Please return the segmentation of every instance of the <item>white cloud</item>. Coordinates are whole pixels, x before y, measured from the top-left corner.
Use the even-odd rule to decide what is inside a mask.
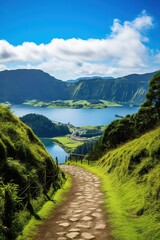
[[[160,63],[160,51],[155,55],[154,59],[156,63]]]
[[[140,16],[136,18],[133,22],[133,25],[136,29],[141,30],[141,29],[143,30],[149,28],[153,26],[153,19],[149,16],[147,15],[145,9]]]
[[[67,79],[76,78],[81,76],[94,75],[107,75],[118,76],[136,72],[147,72],[153,69],[151,61],[149,61],[151,57],[151,51],[146,47],[145,42],[149,40],[146,36],[146,29],[153,27],[153,20],[151,16],[147,15],[144,10],[142,14],[132,21],[126,21],[123,23],[117,19],[114,20],[110,35],[104,39],[91,39],[85,40],[72,38],[67,40],[61,39],[53,39],[50,43],[38,45],[32,42],[24,42],[22,45],[14,46],[4,40],[0,40],[0,69],[31,68],[38,68],[43,70],[60,79]],[[159,60],[159,55],[155,53],[155,58]],[[152,54],[152,61],[154,57],[154,54]]]
[[[6,66],[1,64],[0,65],[0,71],[7,70]]]

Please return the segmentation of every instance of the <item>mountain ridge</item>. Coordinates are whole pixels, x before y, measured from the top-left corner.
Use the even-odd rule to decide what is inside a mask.
[[[100,99],[123,104],[127,104],[140,105],[144,101],[146,92],[148,89],[148,85],[150,78],[157,72],[142,74],[132,74],[122,77],[110,79],[105,79],[102,77],[94,77],[89,80],[81,80],[77,82],[72,83],[63,81],[55,78],[46,73],[41,70],[29,69],[21,69],[17,70],[6,70],[0,72],[0,82],[1,86],[0,91],[0,101],[3,102],[8,101],[12,103],[22,103],[26,101],[36,99],[40,101],[67,100],[85,100],[94,99],[98,100]]]
[[[67,82],[72,83],[79,82],[80,81],[84,81],[89,80],[87,81],[97,79],[102,79],[107,80],[114,79],[114,77],[110,76],[112,77],[107,77],[97,76],[94,76],[90,77],[82,77],[75,79],[71,80],[67,80]]]

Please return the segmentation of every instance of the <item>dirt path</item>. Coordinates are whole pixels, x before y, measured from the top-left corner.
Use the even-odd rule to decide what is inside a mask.
[[[103,195],[100,190],[100,183],[97,177],[88,171],[76,166],[67,166],[62,166],[64,171],[72,176],[73,185],[70,191],[67,195],[67,200],[60,206],[54,211],[53,215],[44,222],[44,224],[39,227],[38,233],[33,240],[66,240],[70,239],[85,240],[93,240],[91,239],[100,240],[109,240],[113,239],[110,235],[109,229],[106,224],[107,221],[105,212],[103,208]]]

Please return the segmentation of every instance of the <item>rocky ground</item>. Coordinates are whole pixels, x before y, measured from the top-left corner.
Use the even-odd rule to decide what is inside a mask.
[[[99,179],[94,175],[86,170],[76,166],[63,165],[62,167],[64,171],[72,176],[73,185],[66,197],[66,201],[64,201],[62,205],[58,207],[53,213],[39,228],[37,235],[35,235],[34,240],[66,240],[70,239],[85,240],[93,240],[91,239],[100,240],[109,240],[113,239],[110,233],[107,222],[107,217],[103,206],[104,204],[103,195],[101,192]]]

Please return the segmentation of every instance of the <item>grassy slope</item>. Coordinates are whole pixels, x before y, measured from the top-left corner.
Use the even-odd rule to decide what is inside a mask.
[[[160,164],[159,160],[160,156],[160,127],[155,130],[148,132],[141,137],[125,144],[105,154],[98,162],[96,166],[92,167],[87,167],[101,178],[102,188],[105,194],[106,207],[107,211],[110,215],[110,223],[112,227],[113,234],[117,240],[144,240],[142,239],[153,240],[160,239],[160,221],[159,223],[160,215],[159,211],[160,209]]]
[[[113,223],[116,222],[118,226],[114,231],[117,236],[117,239],[160,239],[160,225],[159,221],[160,215],[158,211],[160,210],[160,164],[159,160],[160,154],[160,127],[155,130],[148,132],[138,139],[129,142],[116,149],[109,152],[97,163],[103,168],[107,175],[111,185],[111,199],[115,198],[110,202],[112,210],[116,209],[114,214]],[[122,234],[124,237],[119,238]]]
[[[39,215],[40,219],[35,219],[37,218],[33,217],[32,218],[29,222],[25,227],[22,232],[21,235],[18,236],[17,240],[31,240],[33,236],[33,235],[37,233],[38,226],[41,224],[43,224],[43,221],[51,214],[52,214],[56,206],[60,204],[64,199],[64,193],[68,191],[70,189],[72,182],[71,184],[71,179],[69,175],[67,179],[67,180],[64,185],[61,189],[57,191],[50,201],[48,201],[43,205],[42,209],[38,212],[38,217]]]
[[[46,200],[46,196],[42,193],[45,191],[51,195],[61,186],[63,179],[61,171],[47,152],[44,146],[38,138],[34,134],[30,128],[23,123],[15,116],[12,113],[9,109],[0,105],[0,204],[0,225],[3,229],[3,231],[0,230],[0,239],[3,238],[2,233],[11,232],[15,238],[21,231],[23,227],[28,221],[30,217],[30,213],[27,209],[27,192],[26,190],[29,183],[30,186],[30,203],[35,212],[41,207]],[[4,191],[8,189],[10,197],[14,206],[9,214],[11,219],[10,222],[11,227],[8,227],[10,224],[3,221],[5,208],[5,196]]]
[[[56,142],[61,146],[67,151],[73,151],[79,146],[83,144],[83,142],[79,142],[69,138],[70,137],[65,136],[63,137],[56,137],[52,138],[54,142]]]

